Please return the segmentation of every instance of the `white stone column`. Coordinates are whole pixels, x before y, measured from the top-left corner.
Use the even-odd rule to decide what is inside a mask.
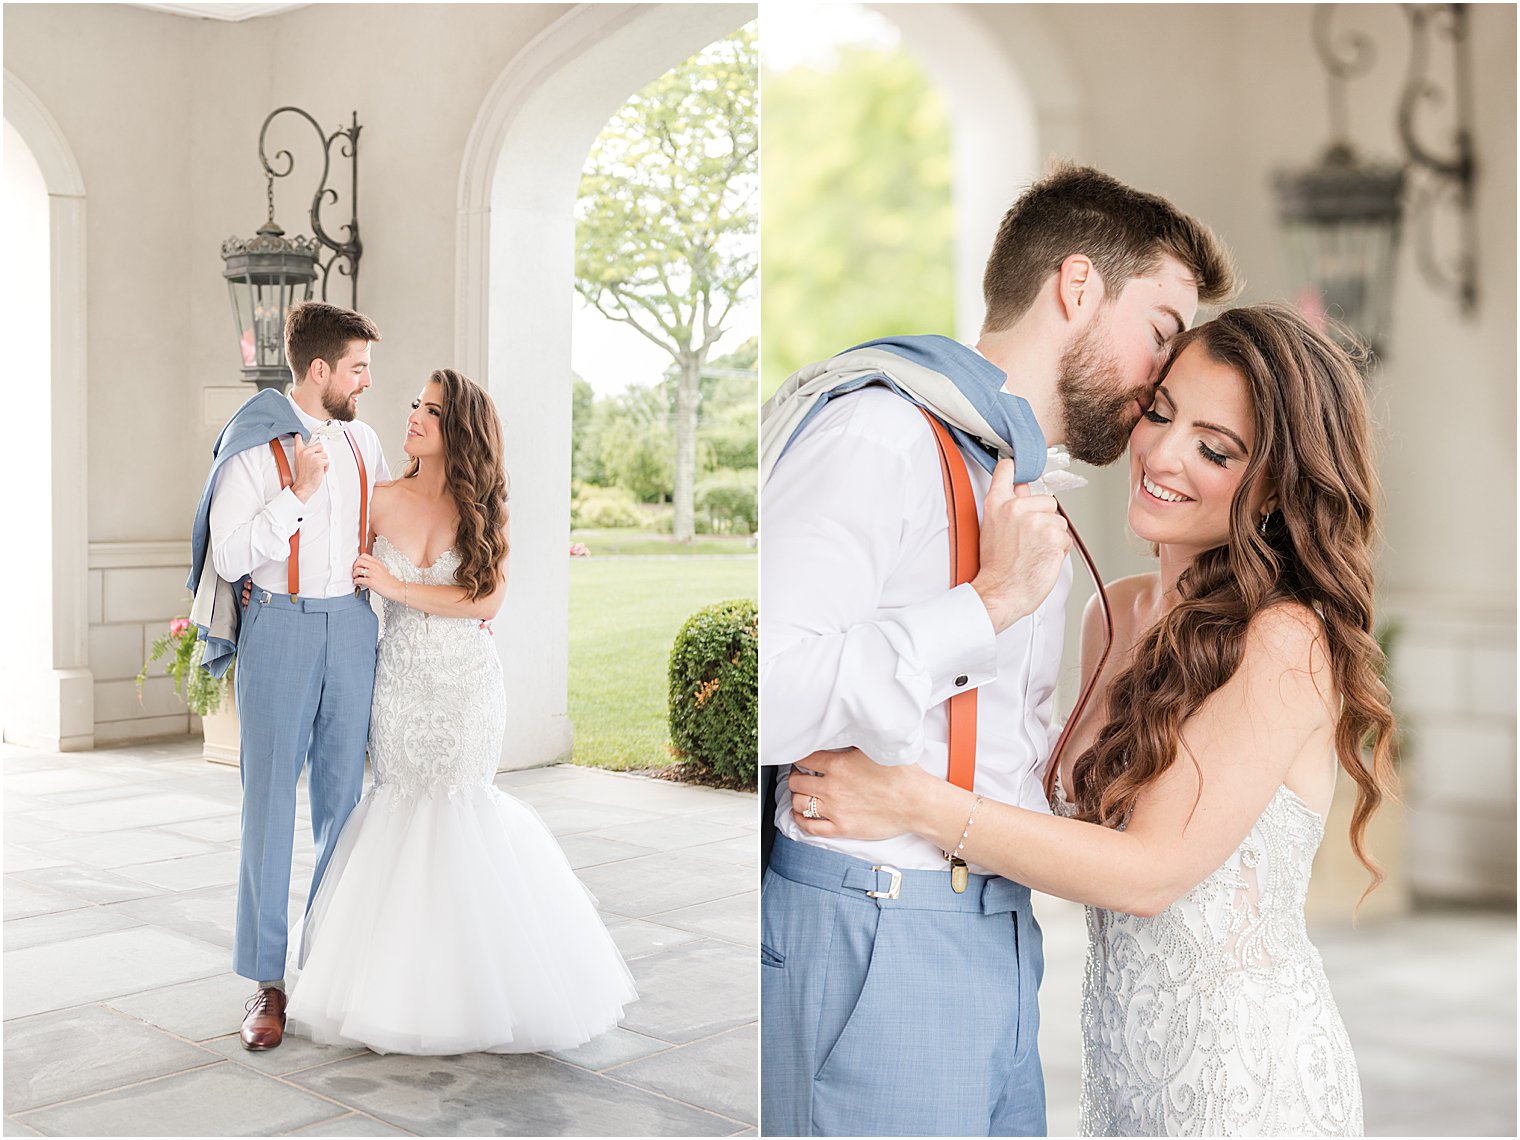
[[[22,180],[39,180],[46,192],[45,249],[35,250],[35,270],[11,273],[6,307],[10,362],[7,395],[15,401],[25,389],[50,412],[50,426],[25,443],[31,448],[30,469],[20,473],[14,496],[6,504],[7,530],[20,540],[4,558],[3,583],[7,621],[3,682],[7,693],[5,740],[59,751],[90,749],[94,742],[93,683],[88,665],[87,462],[85,430],[85,196],[79,169],[56,121],[26,86],[7,70],[4,80],[8,191],[15,162],[27,166]],[[21,255],[24,233],[7,242],[13,257]]]
[[[506,68],[477,116],[466,150],[459,195],[456,354],[466,372],[489,388],[504,421],[510,489],[512,547],[507,601],[494,627],[507,689],[507,730],[501,763],[503,769],[541,765],[569,758],[574,736],[568,713],[569,490],[571,442],[570,355],[573,302],[574,209],[581,169],[598,131],[621,104],[645,84],[756,16],[753,5],[586,5],[576,7],[531,42]]]

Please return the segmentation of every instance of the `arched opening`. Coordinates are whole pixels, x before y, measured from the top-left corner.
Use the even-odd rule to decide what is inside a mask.
[[[902,29],[904,44],[912,50],[950,102],[953,174],[952,191],[955,212],[954,265],[956,335],[963,340],[975,339],[983,317],[981,274],[1001,217],[1018,193],[1041,173],[1043,157],[1053,151],[1032,86],[1001,45],[994,42],[978,16],[965,5],[882,5],[868,5]]]
[[[768,314],[779,311],[781,320],[766,325],[765,391],[770,392],[790,370],[857,340],[893,332],[941,332],[974,341],[983,315],[980,277],[1001,216],[1021,190],[1038,176],[1048,155],[1071,151],[1073,109],[1080,103],[1059,54],[1034,18],[1023,14],[1017,52],[971,5],[836,5],[819,11],[784,9],[767,13],[761,51],[767,75],[766,118],[777,115],[779,140],[766,146],[766,215],[788,215],[787,224],[767,231],[766,265],[792,281],[812,281],[811,290],[771,278],[767,285]],[[862,202],[858,210],[839,204],[850,197]]]
[[[88,659],[84,324],[84,189],[78,167],[57,123],[27,87],[6,71],[4,92],[6,213],[6,247],[8,255],[8,397],[35,413],[18,423],[31,425],[15,445],[26,477],[26,493],[7,499],[5,530],[19,541],[0,571],[0,623],[5,643],[3,737],[8,742],[62,751],[89,749],[94,744],[93,685]]]
[[[502,413],[512,485],[512,589],[496,626],[507,691],[509,726],[502,767],[527,767],[568,758],[573,736],[567,708],[571,385],[570,345],[573,308],[574,207],[584,158],[602,125],[632,93],[711,42],[755,17],[751,5],[591,6],[577,7],[541,34],[510,63],[483,104],[467,145],[459,198],[456,354],[462,368],[488,386]]]

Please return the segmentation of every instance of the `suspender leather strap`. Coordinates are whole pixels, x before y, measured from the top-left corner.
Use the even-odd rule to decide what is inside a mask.
[[[299,540],[300,532],[299,528],[290,536],[287,569],[288,594],[293,601],[299,595]],[[293,487],[293,478],[289,461],[278,438],[270,440],[269,445],[274,455],[281,483],[282,490]]]
[[[1090,553],[1068,517],[1058,504],[1058,511],[1067,519],[1069,532],[1095,584],[1099,606],[1104,622],[1104,646],[1096,666],[1083,686],[1048,761],[1043,783],[1044,793],[1048,802],[1052,800],[1061,758],[1072,734],[1078,724],[1095,689],[1112,650],[1114,637],[1113,619],[1103,580]]]
[[[979,519],[964,457],[945,425],[925,409],[919,409],[933,429],[938,447],[945,490],[951,554],[951,587],[971,581],[979,569]],[[1043,781],[1047,800],[1052,796],[1060,759],[1071,735],[1083,715],[1110,654],[1113,641],[1112,616],[1104,584],[1093,557],[1063,509],[1057,504],[1057,511],[1066,519],[1073,542],[1094,582],[1105,627],[1104,648],[1067,721],[1049,759]],[[954,785],[973,790],[976,748],[976,689],[960,692],[949,698],[949,762],[947,778]]]
[[[370,553],[368,514],[369,495],[368,491],[367,470],[359,449],[351,433],[345,430],[344,434],[354,456],[358,471],[360,495],[359,536],[358,548],[360,553]]]
[[[934,431],[939,453],[947,507],[951,561],[951,587],[972,581],[979,568],[979,525],[975,499],[964,457],[944,424],[924,409],[919,408]],[[970,791],[973,787],[976,762],[977,725],[977,690],[968,687],[948,699],[948,759],[947,780]]]
[[[345,430],[344,435],[353,453],[357,466],[359,481],[359,525],[358,548],[361,553],[369,553],[368,503],[369,499],[367,469],[361,453],[352,435]],[[288,595],[294,600],[299,596],[299,545],[300,529],[290,536],[287,570]],[[269,445],[274,456],[282,489],[293,487],[293,477],[289,461],[278,438],[270,440]]]

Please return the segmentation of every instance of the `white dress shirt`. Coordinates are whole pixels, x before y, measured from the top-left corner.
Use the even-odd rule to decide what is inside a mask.
[[[948,697],[970,685],[979,691],[976,791],[992,799],[1047,812],[1041,777],[1053,744],[1051,721],[1072,572],[1069,558],[1050,596],[1037,611],[996,636],[984,605],[970,584],[950,588],[948,524],[938,451],[932,432],[915,406],[883,388],[870,388],[830,401],[801,432],[764,486],[761,555],[761,763],[787,766],[816,750],[857,747],[882,764],[916,763],[942,779],[948,770]],[[942,853],[933,843],[914,836],[868,841],[807,837],[795,826],[784,778],[778,788],[777,826],[789,838],[901,869],[947,869]],[[991,476],[973,460],[967,462],[979,512]]]
[[[282,489],[275,459],[267,445],[248,449],[226,460],[214,488],[209,517],[211,552],[217,574],[231,582],[251,572],[255,586],[280,595],[288,592],[287,566],[290,535],[300,530],[300,595],[321,598],[353,593],[352,566],[358,555],[360,510],[358,469],[351,449],[337,433],[323,439],[331,463],[322,483],[305,504],[289,489]],[[361,421],[323,421],[309,415],[287,394],[294,411],[307,428],[317,432],[325,426],[348,431],[364,456],[370,487],[391,478],[376,432]],[[294,473],[293,442],[288,438],[281,441]]]

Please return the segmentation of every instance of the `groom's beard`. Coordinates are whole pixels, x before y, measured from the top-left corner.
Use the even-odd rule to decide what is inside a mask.
[[[355,417],[355,409],[353,403],[353,393],[346,397],[340,397],[330,389],[324,389],[321,396],[322,406],[331,419],[342,421],[352,421]]]
[[[1108,466],[1124,454],[1131,432],[1137,421],[1135,411],[1136,401],[1148,407],[1154,393],[1149,384],[1130,390],[1121,390],[1122,370],[1112,351],[1098,336],[1099,322],[1094,322],[1066,350],[1059,364],[1057,393],[1066,423],[1066,445],[1073,458],[1095,466]]]

